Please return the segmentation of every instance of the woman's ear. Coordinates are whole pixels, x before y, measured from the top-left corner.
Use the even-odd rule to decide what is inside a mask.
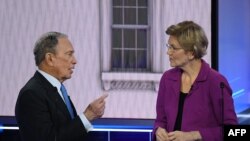
[[[195,53],[197,49],[196,45],[195,47],[194,45],[194,51],[190,51],[188,56],[190,60],[196,59],[195,58]]]
[[[188,51],[187,56],[188,54],[188,58],[189,60],[193,60],[195,58],[194,53],[193,51]]]

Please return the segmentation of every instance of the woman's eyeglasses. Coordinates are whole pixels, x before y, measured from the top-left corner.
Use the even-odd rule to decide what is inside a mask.
[[[170,52],[172,50],[173,51],[177,51],[181,49],[184,49],[182,48],[176,48],[175,46],[168,44],[166,44],[166,46]]]

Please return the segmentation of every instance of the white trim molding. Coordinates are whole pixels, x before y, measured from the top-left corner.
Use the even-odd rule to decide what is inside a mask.
[[[121,89],[132,89],[149,90],[153,90],[158,91],[159,87],[159,83],[162,75],[162,73],[140,73],[122,72],[103,72],[101,78],[102,78],[103,86],[104,90]]]

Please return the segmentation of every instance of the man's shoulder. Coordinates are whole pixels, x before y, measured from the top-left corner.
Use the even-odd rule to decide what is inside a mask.
[[[36,91],[41,93],[43,91],[44,87],[44,86],[46,82],[45,83],[42,79],[42,76],[38,76],[42,74],[39,74],[37,71],[34,75],[34,76],[31,77],[22,88],[21,87],[20,93],[22,93],[26,91],[31,91],[36,92]]]

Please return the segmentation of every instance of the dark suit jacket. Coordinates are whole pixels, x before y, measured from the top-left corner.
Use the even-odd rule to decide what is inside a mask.
[[[23,141],[77,141],[79,140],[84,141],[86,137],[87,133],[85,128],[82,123],[79,116],[76,115],[76,110],[71,102],[74,110],[75,118],[71,119],[70,115],[64,102],[58,93],[57,88],[51,85],[48,80],[44,77],[37,71],[35,74],[26,84],[21,90],[18,97],[15,109],[15,113],[16,119],[18,124],[21,137]]]

